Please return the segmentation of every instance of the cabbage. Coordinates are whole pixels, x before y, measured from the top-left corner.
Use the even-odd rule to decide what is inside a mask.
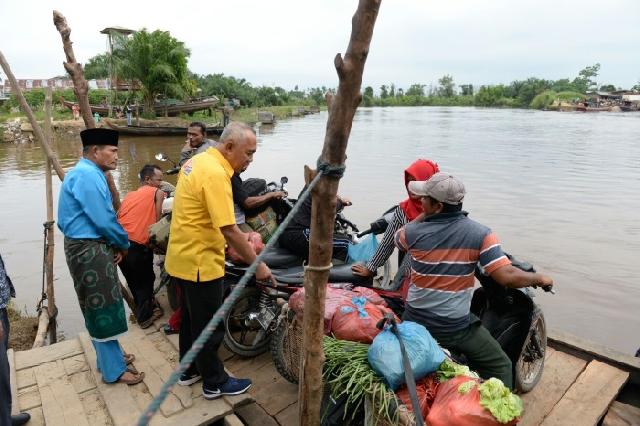
[[[473,388],[476,384],[476,380],[470,380],[458,386],[458,392],[461,394],[468,394]]]
[[[521,416],[523,411],[523,404],[521,399],[515,395],[504,385],[502,381],[496,378],[490,378],[479,385],[480,401],[481,406],[490,411],[493,416],[501,423],[509,423],[515,418]]]
[[[478,378],[478,375],[470,370],[468,366],[458,364],[446,358],[441,364],[436,372],[437,372],[438,381],[443,382],[458,376],[465,376],[473,378]]]

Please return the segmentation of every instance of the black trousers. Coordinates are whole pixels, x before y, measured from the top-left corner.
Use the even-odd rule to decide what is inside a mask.
[[[224,279],[222,278],[211,281],[201,282],[193,282],[172,277],[173,282],[181,287],[181,301],[182,313],[179,337],[179,348],[181,360],[216,312],[223,303],[224,293]],[[224,327],[221,323],[212,334],[198,354],[195,360],[188,369],[186,373],[200,373],[206,386],[216,387],[226,382],[229,377],[225,371],[224,366],[218,355],[218,350],[224,338]]]
[[[279,240],[279,245],[284,248],[290,251],[296,255],[308,261],[309,257],[309,241],[310,229],[286,229],[281,236]],[[348,248],[350,241],[348,237],[340,234],[333,234],[333,245],[332,258],[346,261],[348,253]]]
[[[119,265],[122,272],[132,293],[136,307],[136,317],[139,324],[149,319],[153,313],[153,289],[155,278],[155,274],[153,270],[153,251],[146,246],[130,241],[130,246],[127,255]]]
[[[0,309],[0,321],[2,324],[4,335],[2,339],[0,339],[0,395],[2,395],[0,398],[0,425],[11,425],[11,405],[12,403],[10,381],[10,369],[7,354],[9,330],[9,324],[6,307],[5,308]]]

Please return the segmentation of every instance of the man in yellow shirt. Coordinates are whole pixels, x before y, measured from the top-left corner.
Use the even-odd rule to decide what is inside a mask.
[[[225,128],[216,147],[212,147],[188,160],[182,167],[177,185],[173,208],[169,242],[164,266],[172,279],[182,290],[182,313],[179,342],[181,360],[224,300],[224,276],[225,242],[237,252],[246,264],[252,263],[256,256],[245,236],[236,225],[232,197],[231,178],[233,174],[246,168],[251,162],[256,151],[256,137],[252,128],[243,123],[233,122]],[[218,327],[196,358],[195,362],[180,378],[179,384],[188,386],[203,378],[203,396],[207,399],[214,399],[224,395],[236,395],[244,392],[252,385],[249,379],[238,379],[228,376],[217,352],[224,335],[223,327]],[[271,280],[271,270],[262,262],[256,270],[256,278],[260,280]]]

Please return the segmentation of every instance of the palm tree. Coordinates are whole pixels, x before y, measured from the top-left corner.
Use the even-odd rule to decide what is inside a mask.
[[[152,113],[154,104],[158,95],[162,95],[181,98],[187,97],[193,89],[193,85],[188,76],[187,59],[190,55],[190,51],[185,47],[183,43],[171,36],[169,32],[157,30],[150,33],[145,28],[133,34],[133,35],[121,48],[113,52],[118,58],[117,62],[119,70],[118,74],[128,79],[137,80],[141,83],[144,102],[144,109],[146,113]]]

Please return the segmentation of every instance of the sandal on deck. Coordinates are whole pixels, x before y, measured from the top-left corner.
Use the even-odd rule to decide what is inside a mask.
[[[123,383],[129,385],[134,385],[142,382],[145,376],[145,373],[143,372],[136,374],[128,370],[114,383]],[[130,374],[134,377],[128,379],[124,377],[128,372]]]

